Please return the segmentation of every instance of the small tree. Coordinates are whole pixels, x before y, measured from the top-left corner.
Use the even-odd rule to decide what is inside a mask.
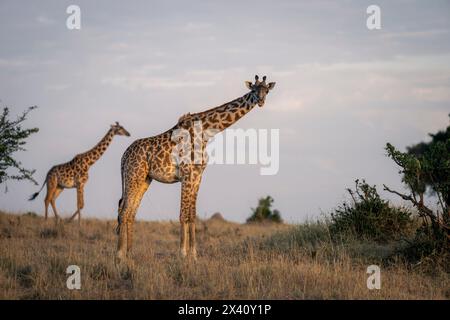
[[[384,184],[384,190],[397,195],[403,199],[410,202],[413,206],[417,208],[419,215],[422,219],[424,227],[422,230],[431,237],[436,245],[437,249],[445,249],[450,239],[450,220],[449,216],[450,208],[445,199],[450,189],[450,180],[441,178],[445,176],[450,177],[450,138],[446,141],[442,141],[432,145],[429,148],[422,156],[417,157],[409,153],[400,152],[388,142],[386,148],[388,155],[400,168],[399,173],[403,175],[403,181],[407,186],[411,194],[402,193],[391,189]],[[438,203],[438,209],[432,209],[425,204],[423,194],[426,189],[426,184],[437,197]]]
[[[278,210],[271,210],[271,207],[274,200],[271,196],[267,196],[267,197],[259,199],[258,205],[256,209],[252,208],[252,214],[247,220],[247,222],[257,222],[270,221],[278,223],[282,222],[281,216]]]
[[[434,134],[430,133],[431,141],[427,142],[423,142],[407,147],[407,153],[418,159],[418,160],[429,164],[429,169],[420,171],[420,179],[413,179],[412,183],[409,184],[419,196],[420,199],[423,203],[423,195],[427,189],[433,194],[441,197],[440,199],[448,210],[450,210],[450,171],[448,165],[450,150],[449,144],[450,138],[450,124],[446,129],[441,130]],[[436,195],[436,189],[439,189],[439,193]]]
[[[32,134],[38,132],[38,128],[24,129],[22,128],[22,124],[26,119],[29,112],[36,108],[36,106],[30,107],[14,120],[10,120],[9,109],[6,107],[3,108],[3,112],[0,116],[0,185],[8,180],[27,180],[37,184],[33,177],[35,170],[27,169],[23,167],[21,163],[13,157],[13,154],[18,151],[25,151],[24,146],[26,143],[26,139]],[[14,173],[7,173],[11,169],[17,171]]]

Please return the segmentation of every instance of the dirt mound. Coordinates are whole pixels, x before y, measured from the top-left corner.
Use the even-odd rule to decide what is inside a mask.
[[[209,220],[212,221],[224,221],[224,222],[226,221],[223,217],[221,213],[217,212],[215,213],[211,216]]]

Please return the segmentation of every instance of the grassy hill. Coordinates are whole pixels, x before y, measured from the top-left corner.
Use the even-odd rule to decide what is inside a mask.
[[[188,262],[178,258],[179,232],[179,222],[137,222],[135,230],[134,259],[134,268],[127,271],[115,269],[114,258],[116,246],[115,221],[84,220],[80,229],[77,224],[62,223],[55,228],[53,219],[46,222],[40,217],[31,214],[23,215],[0,213],[0,299],[7,299],[422,299],[450,299],[450,281],[447,273],[427,273],[398,261],[382,262],[381,257],[395,249],[388,246],[377,246],[360,242],[334,245],[327,240],[327,230],[318,224],[296,226],[281,224],[238,224],[216,219],[198,222],[198,262]],[[381,263],[381,278],[382,286],[380,290],[369,290],[366,284],[367,278],[366,269],[368,265]],[[69,290],[66,286],[66,268],[70,265],[78,265],[81,270],[81,290]]]

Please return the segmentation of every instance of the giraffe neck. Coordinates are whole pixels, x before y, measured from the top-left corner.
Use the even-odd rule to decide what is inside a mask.
[[[114,132],[111,128],[102,139],[97,144],[97,145],[88,151],[83,155],[87,161],[87,162],[89,166],[95,163],[103,154],[111,143],[114,136]]]
[[[243,96],[215,108],[199,113],[190,115],[193,121],[201,121],[203,130],[210,129],[217,131],[216,133],[221,132],[236,122],[251,110],[257,104],[258,99],[252,91]]]

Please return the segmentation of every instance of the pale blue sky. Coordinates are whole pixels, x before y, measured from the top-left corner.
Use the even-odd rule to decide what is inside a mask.
[[[450,107],[450,1],[250,1],[158,1],[58,1],[0,1],[0,99],[16,113],[31,105],[40,107],[30,115],[29,126],[39,126],[40,132],[29,139],[26,153],[17,154],[25,166],[37,169],[36,178],[41,183],[51,165],[68,161],[76,154],[91,148],[104,134],[112,122],[119,121],[132,133],[130,138],[116,137],[105,155],[91,169],[86,191],[84,216],[116,218],[116,203],[120,196],[120,157],[128,145],[137,138],[155,135],[171,127],[182,113],[200,111],[246,94],[244,82],[259,73],[278,83],[262,108],[257,108],[236,124],[235,128],[280,128],[280,170],[276,176],[260,176],[258,166],[210,166],[205,172],[198,200],[198,215],[205,218],[218,210],[229,220],[244,221],[259,197],[269,194],[275,198],[274,205],[287,221],[298,221],[327,212],[345,198],[345,188],[352,186],[355,178],[365,178],[372,184],[401,187],[397,169],[385,155],[383,148],[387,140],[400,148],[425,139],[426,134],[447,126]],[[140,219],[178,219],[180,186],[153,183],[143,200],[138,215]],[[8,193],[0,193],[1,208],[12,211],[43,211],[44,192],[32,203],[26,198],[38,188],[30,184],[11,182]],[[79,32],[66,29],[66,7],[74,3],[81,7],[82,28]],[[366,27],[366,7],[376,3],[381,7],[382,29],[370,31]],[[67,216],[75,210],[75,190],[67,190],[58,198],[57,207]]]

